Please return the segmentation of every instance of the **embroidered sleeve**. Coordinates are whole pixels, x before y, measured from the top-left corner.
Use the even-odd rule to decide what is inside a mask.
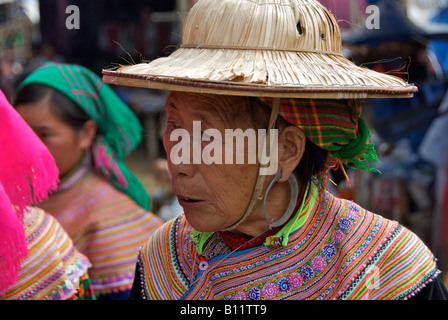
[[[362,276],[358,280],[358,285],[348,298],[351,299],[369,299],[380,300],[407,299],[415,295],[438,276],[441,271],[437,269],[436,260],[431,252],[423,242],[414,233],[402,226],[398,225],[395,231],[393,232],[377,254],[376,263],[369,265],[365,268]]]
[[[164,299],[178,299],[185,293],[189,286],[189,282],[185,273],[185,264],[180,255],[178,247],[182,247],[184,242],[179,239],[183,239],[185,233],[184,226],[180,217],[168,222],[156,231],[141,250],[138,261],[137,268],[140,272],[141,279],[140,282],[143,299],[153,300]]]

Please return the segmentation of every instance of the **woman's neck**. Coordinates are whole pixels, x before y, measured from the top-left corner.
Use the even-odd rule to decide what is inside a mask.
[[[282,183],[277,182],[270,190],[266,203],[266,210],[268,221],[276,221],[283,217],[291,200],[290,190],[290,186],[288,182]],[[253,210],[253,211],[246,221],[244,222],[234,230],[232,232],[236,234],[244,235],[252,237],[255,237],[265,232],[270,229],[270,224],[265,218],[263,206],[263,200],[259,200]],[[266,187],[263,193],[264,195],[266,191]],[[297,199],[293,200],[297,202]]]
[[[86,154],[78,163],[73,169],[71,169],[69,173],[60,178],[60,182],[58,187],[57,192],[60,192],[68,189],[78,182],[82,177],[84,177],[86,173],[90,170],[91,166],[91,162],[90,154],[86,153]]]

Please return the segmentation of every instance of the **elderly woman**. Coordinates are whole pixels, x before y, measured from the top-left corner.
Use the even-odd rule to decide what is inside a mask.
[[[154,234],[140,252],[132,295],[134,299],[404,299],[412,298],[445,299],[447,294],[433,255],[417,236],[397,223],[370,212],[352,202],[336,198],[326,191],[329,169],[346,166],[372,171],[377,160],[366,123],[361,118],[361,98],[390,97],[411,97],[416,88],[397,78],[355,66],[341,55],[340,32],[332,15],[315,0],[199,0],[189,13],[184,26],[182,47],[168,57],[112,71],[103,70],[104,80],[109,83],[172,90],[166,104],[167,123],[164,138],[172,181],[172,188],[184,210],[184,214],[167,223]],[[250,137],[251,132],[258,132],[257,162],[250,161],[254,149],[250,144],[229,144],[228,133]],[[201,140],[194,139],[199,132]]]
[[[14,105],[19,113],[42,140],[54,157],[59,170],[60,184],[48,199],[37,205],[54,216],[69,234],[79,251],[85,254],[92,264],[90,274],[93,287],[99,299],[127,299],[134,279],[136,253],[146,241],[148,236],[162,224],[162,220],[149,211],[149,197],[145,189],[124,163],[123,158],[136,147],[141,139],[141,127],[137,118],[112,90],[108,85],[102,83],[101,79],[91,71],[81,66],[68,64],[47,64],[30,74],[20,85]]]

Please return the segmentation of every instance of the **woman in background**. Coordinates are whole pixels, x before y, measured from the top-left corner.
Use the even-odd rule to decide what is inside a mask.
[[[91,71],[81,66],[65,64],[48,64],[32,73],[20,84],[14,106],[52,153],[59,169],[61,181],[57,189],[48,200],[39,204],[40,207],[55,216],[72,238],[77,248],[89,258],[93,266],[90,273],[92,284],[99,299],[127,299],[132,285],[137,252],[150,234],[162,224],[162,220],[149,211],[150,199],[144,188],[123,162],[123,158],[137,146],[141,139],[141,127],[137,118],[133,113],[106,84]]]
[[[54,160],[48,150],[8,102],[2,91],[0,92],[0,198],[0,300],[38,300],[95,299],[87,272],[90,264],[87,258],[76,250],[70,238],[53,216],[40,209],[28,206],[33,202],[46,198],[49,192],[57,187],[58,171]]]

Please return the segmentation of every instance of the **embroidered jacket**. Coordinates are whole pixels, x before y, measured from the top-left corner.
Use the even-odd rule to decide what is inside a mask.
[[[414,295],[440,274],[434,256],[421,240],[405,227],[370,212],[349,201],[338,199],[325,191],[316,202],[308,200],[304,210],[311,210],[307,220],[298,230],[266,240],[264,245],[240,251],[233,251],[227,246],[218,233],[209,234],[206,241],[198,241],[198,233],[193,231],[183,215],[167,223],[154,234],[140,252],[137,267],[141,283],[135,283],[144,299],[339,299],[406,299]]]
[[[49,214],[35,207],[27,207],[24,213],[24,228],[29,252],[27,257],[22,263],[20,272],[15,283],[4,295],[0,295],[0,300],[61,300],[82,298],[83,299],[94,299],[91,289],[88,285],[88,269],[91,265],[87,257],[77,251],[69,237],[58,222]]]
[[[143,209],[128,196],[114,188],[110,183],[98,175],[90,167],[82,166],[60,184],[57,191],[47,200],[38,205],[54,216],[64,228],[72,239],[77,249],[88,257],[92,265],[89,274],[95,292],[98,296],[121,292],[126,292],[131,289],[135,273],[135,263],[139,249],[147,240],[150,234],[163,223],[162,219]]]

